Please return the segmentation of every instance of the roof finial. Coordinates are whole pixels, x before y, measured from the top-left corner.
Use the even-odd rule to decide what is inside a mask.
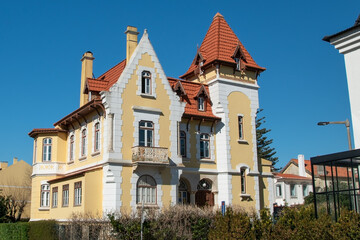
[[[356,21],[355,22],[354,26],[360,25],[360,13]]]
[[[220,17],[224,18],[223,17],[218,11],[215,16],[213,17],[215,18]]]

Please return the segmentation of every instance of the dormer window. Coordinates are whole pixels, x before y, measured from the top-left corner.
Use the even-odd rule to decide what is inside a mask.
[[[205,105],[204,98],[202,97],[198,97],[198,110],[201,111],[205,111]]]
[[[240,59],[239,58],[235,58],[236,66],[236,70],[240,71],[241,68],[240,67],[241,63],[240,65]]]
[[[141,93],[144,94],[149,94],[150,96],[151,92],[151,73],[147,71],[143,71],[142,73],[141,88]]]

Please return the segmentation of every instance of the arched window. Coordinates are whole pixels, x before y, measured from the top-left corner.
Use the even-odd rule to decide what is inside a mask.
[[[240,170],[241,189],[241,193],[244,194],[246,193],[246,169],[242,168]]]
[[[189,204],[190,202],[188,186],[184,180],[180,178],[178,190],[179,192],[179,197],[178,202],[181,204]]]
[[[87,142],[87,133],[86,129],[83,129],[81,133],[81,156],[86,156],[87,148],[86,146]]]
[[[212,184],[209,180],[205,179],[203,179],[199,181],[197,188],[199,190],[211,190],[212,188]]]
[[[186,157],[186,133],[184,131],[180,131],[180,155],[184,157]]]
[[[74,160],[74,143],[75,145],[74,141],[75,139],[74,135],[71,135],[70,138],[70,149],[69,156],[70,154],[69,158],[71,162],[72,161]]]
[[[94,141],[94,152],[96,152],[100,151],[100,123],[96,123],[95,126]]]
[[[144,204],[156,204],[156,183],[154,179],[150,176],[148,175],[144,175],[140,177],[137,183],[137,194],[136,201],[137,203],[141,203],[144,202]]]
[[[52,139],[50,138],[46,138],[44,139],[43,140],[43,161],[51,161],[52,142]]]
[[[144,94],[151,94],[151,73],[147,71],[143,71],[142,74],[141,89],[141,93]]]

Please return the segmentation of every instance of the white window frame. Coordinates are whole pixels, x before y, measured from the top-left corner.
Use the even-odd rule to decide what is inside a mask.
[[[40,202],[40,207],[49,207],[50,205],[50,185],[48,184],[41,184]]]
[[[241,194],[246,194],[246,169],[244,168],[240,168],[240,181],[241,185],[240,186]]]
[[[276,187],[276,197],[278,198],[282,197],[282,193],[283,195],[282,190],[282,185],[281,184],[277,184]]]
[[[244,140],[244,116],[242,114],[238,114],[238,132],[239,140]]]
[[[80,146],[79,150],[80,148],[79,154],[81,159],[86,158],[87,154],[88,136],[88,132],[86,127],[82,127],[80,131]],[[85,138],[83,138],[83,133],[85,130]]]
[[[156,181],[152,176],[148,175],[143,175],[139,177],[139,178],[136,185],[136,203],[139,204],[141,204],[143,200],[145,205],[156,205],[157,203],[157,185]],[[140,180],[145,177],[148,178],[152,179],[155,185],[153,186],[152,187],[150,183],[147,183],[150,185],[139,185]]]
[[[101,123],[99,121],[95,121],[97,122],[94,122],[94,126],[93,143],[94,141],[93,145],[94,147],[93,146],[93,151],[94,153],[99,152],[100,152],[101,146]],[[99,126],[98,130],[97,128],[96,130],[96,126]]]
[[[141,92],[142,94],[151,95],[151,86],[152,82],[151,77],[151,73],[148,71],[143,71],[141,74]]]
[[[75,157],[75,134],[73,133],[71,133],[69,137],[69,162],[73,162]]]
[[[290,184],[290,197],[292,198],[296,198],[297,196],[297,185],[295,184]],[[292,187],[294,189],[294,193],[293,194]]]
[[[156,87],[156,82],[155,80],[157,75],[154,68],[146,67],[142,66],[138,66],[137,72],[138,78],[137,84],[138,88],[137,91],[137,95],[141,96],[146,97],[156,98],[156,91],[155,93]],[[149,72],[151,77],[150,80],[150,90],[149,88],[150,93],[142,93],[142,73],[145,72]]]
[[[154,123],[151,121],[150,121],[143,120],[139,121],[139,139],[138,146],[150,147],[154,147]],[[144,131],[144,145],[141,145],[140,142],[141,141],[140,136],[140,132],[143,131]],[[152,127],[145,126],[141,126],[141,123],[145,123],[146,126],[149,123],[151,123]],[[148,139],[150,133],[151,135],[151,142],[149,145]]]
[[[75,182],[74,185],[74,206],[81,206],[82,202],[82,183],[81,181],[79,182]]]
[[[201,111],[206,111],[205,101],[204,97],[198,97],[198,102],[197,100],[198,104],[198,110]]]
[[[307,184],[303,184],[302,187],[303,197],[305,197],[309,195],[309,188]]]
[[[54,208],[58,207],[58,187],[53,187],[52,190],[52,207]],[[55,190],[57,191],[54,191]]]
[[[43,141],[43,146],[42,153],[43,151],[42,160],[44,162],[51,162],[52,148],[52,138],[44,138]]]
[[[62,207],[68,207],[69,205],[69,184],[66,184],[62,186]],[[67,189],[64,188],[67,186]]]
[[[211,143],[211,139],[210,134],[206,133],[200,133],[200,137],[199,135],[200,141],[200,150],[199,148],[200,154],[200,159],[211,159],[211,149],[210,145]],[[207,143],[207,146],[204,146],[205,143]],[[202,137],[204,136],[207,136],[207,138]],[[202,153],[202,147],[203,149],[203,156]],[[207,153],[206,155],[206,151],[207,149]]]

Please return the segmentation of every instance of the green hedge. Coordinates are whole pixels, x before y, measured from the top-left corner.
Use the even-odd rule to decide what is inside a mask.
[[[39,221],[29,222],[29,230],[28,235],[30,240],[54,240],[58,239],[56,230],[57,228],[56,221],[54,220],[49,220],[45,221]]]
[[[0,239],[3,240],[27,240],[28,238],[29,224],[27,223],[4,223],[0,224]]]

